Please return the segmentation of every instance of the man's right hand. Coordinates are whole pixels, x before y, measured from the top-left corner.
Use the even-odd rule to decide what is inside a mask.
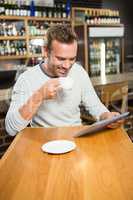
[[[43,99],[47,99],[45,100],[50,99],[55,99],[57,97],[57,93],[60,88],[60,85],[59,78],[54,78],[49,80],[40,88]]]

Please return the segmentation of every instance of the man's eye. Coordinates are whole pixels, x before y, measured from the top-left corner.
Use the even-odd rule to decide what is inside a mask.
[[[63,58],[58,58],[58,60],[62,61],[66,60]]]
[[[60,61],[64,61],[66,59],[58,57],[56,58]]]
[[[64,61],[68,59],[62,58],[58,58],[60,57],[56,58],[60,61]],[[73,58],[69,59],[70,62],[74,62],[75,60],[75,58]]]
[[[71,58],[73,59],[70,59],[70,61],[75,61],[75,58]]]

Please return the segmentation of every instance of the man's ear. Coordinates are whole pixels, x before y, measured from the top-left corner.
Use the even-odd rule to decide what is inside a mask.
[[[42,52],[42,56],[45,58],[49,57],[48,56],[48,48],[45,46],[43,46],[41,50]]]

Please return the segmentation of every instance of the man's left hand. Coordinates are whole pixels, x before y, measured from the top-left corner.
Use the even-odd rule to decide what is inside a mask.
[[[117,112],[103,112],[105,113],[101,114],[100,119],[101,120],[109,119],[115,116],[117,116],[121,114]],[[112,123],[107,126],[109,128],[116,128],[121,126],[124,122],[124,120],[119,120],[116,122]]]

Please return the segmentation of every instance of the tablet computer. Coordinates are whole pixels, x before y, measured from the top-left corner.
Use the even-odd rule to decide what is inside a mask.
[[[125,112],[125,113],[112,117],[112,118],[99,121],[86,128],[82,130],[81,130],[74,135],[74,137],[79,137],[87,134],[96,132],[101,130],[107,126],[108,125],[122,119],[126,118],[129,114],[129,112]]]

